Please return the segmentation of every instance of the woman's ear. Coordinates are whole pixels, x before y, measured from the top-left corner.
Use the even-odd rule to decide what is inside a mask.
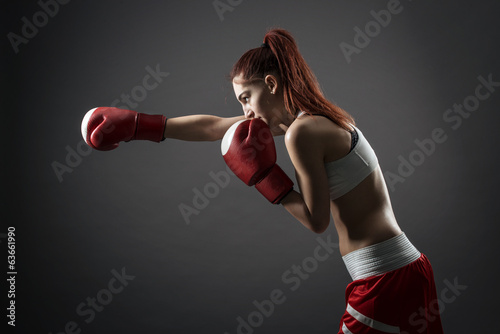
[[[271,94],[275,94],[278,88],[278,82],[277,78],[273,75],[269,74],[270,75],[266,75],[265,79],[265,83],[271,93]]]

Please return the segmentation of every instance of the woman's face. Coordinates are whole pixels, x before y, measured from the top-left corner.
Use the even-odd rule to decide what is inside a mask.
[[[282,91],[275,77],[269,74],[265,79],[257,79],[250,82],[246,82],[240,76],[233,78],[233,86],[237,100],[241,103],[245,117],[248,119],[255,118],[259,118],[267,124],[275,135],[282,134],[287,130],[283,128],[283,124],[287,127],[290,125],[293,118],[285,109]]]

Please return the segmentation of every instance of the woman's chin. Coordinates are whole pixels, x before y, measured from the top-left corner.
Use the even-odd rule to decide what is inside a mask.
[[[278,123],[280,124],[275,124],[275,125],[270,127],[272,135],[275,136],[277,136],[284,135],[288,129],[288,127],[282,123]]]

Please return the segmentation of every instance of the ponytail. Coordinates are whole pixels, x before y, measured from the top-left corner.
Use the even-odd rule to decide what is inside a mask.
[[[355,125],[353,118],[345,111],[325,98],[315,76],[303,58],[292,35],[283,29],[272,29],[265,34],[263,46],[247,51],[233,67],[230,76],[231,80],[240,75],[244,80],[249,81],[260,78],[261,79],[270,74],[278,76],[283,86],[283,91],[285,108],[292,116],[296,117],[299,111],[303,111],[307,114],[319,114],[327,117],[344,129],[351,130],[350,124]]]

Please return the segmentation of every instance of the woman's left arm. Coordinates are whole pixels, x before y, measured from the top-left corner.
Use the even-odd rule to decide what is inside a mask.
[[[310,124],[304,123],[299,124],[294,124],[287,132],[285,136],[285,143],[291,160],[295,168],[296,176],[300,193],[296,191],[291,191],[281,202],[285,209],[297,219],[306,227],[316,233],[323,233],[327,228],[330,221],[330,207],[328,181],[324,164],[324,144],[317,132]]]

